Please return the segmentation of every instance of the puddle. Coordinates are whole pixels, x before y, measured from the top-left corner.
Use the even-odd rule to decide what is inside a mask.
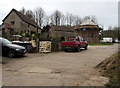
[[[60,71],[54,71],[51,73],[59,74],[63,72]]]
[[[5,70],[8,71],[13,72],[17,72],[17,70],[13,70],[9,69],[11,70]]]
[[[17,71],[23,72],[32,73],[52,73],[53,71],[54,70],[45,68],[35,67],[25,67],[27,68],[23,68]]]
[[[58,71],[51,69],[38,67],[25,67],[23,68],[22,68],[18,70],[11,69],[7,69],[6,71],[15,72],[19,72],[32,73],[41,73],[39,74],[48,73],[57,74],[61,74],[63,72],[59,71]]]

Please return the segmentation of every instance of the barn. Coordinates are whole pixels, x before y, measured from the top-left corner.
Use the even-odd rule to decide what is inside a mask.
[[[96,24],[91,20],[90,19],[88,20],[84,20],[86,21],[82,22],[82,24],[76,27],[75,30],[78,36],[82,36],[84,39],[88,41],[88,43],[99,43],[100,39],[100,35],[99,34],[101,30],[103,30],[100,26]]]

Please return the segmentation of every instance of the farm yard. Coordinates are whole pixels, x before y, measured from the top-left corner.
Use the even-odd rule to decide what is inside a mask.
[[[4,86],[47,86],[102,86],[108,82],[109,80],[108,78],[104,77],[102,77],[97,69],[95,69],[95,66],[115,53],[118,52],[118,46],[116,43],[115,45],[111,45],[107,46],[104,45],[100,46],[90,46],[89,45],[88,50],[82,50],[79,52],[66,52],[62,51],[58,52],[55,52],[44,54],[35,53],[26,55],[24,57],[20,58],[12,58],[12,59],[5,57],[3,57],[4,63],[2,67],[3,74],[2,79],[3,77],[3,82],[2,82]],[[107,51],[107,55],[106,53]]]
[[[7,2],[6,0],[2,0],[0,8],[4,11],[0,11],[1,14],[0,19],[0,57],[1,55],[0,62],[0,86],[6,87],[13,86],[74,86],[106,86],[110,87],[111,86],[116,86],[114,87],[120,86],[120,75],[117,73],[120,73],[119,67],[120,63],[119,61],[120,39],[120,22],[118,22],[120,10],[120,4],[117,0],[108,2],[107,0],[105,2],[99,1],[94,2],[88,1],[90,2],[84,2],[61,0],[60,1],[54,0],[45,0],[44,2],[40,0],[14,0],[11,2]]]

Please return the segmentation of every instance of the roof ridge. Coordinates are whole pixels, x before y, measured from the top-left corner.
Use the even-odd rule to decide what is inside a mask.
[[[23,14],[15,9],[13,9],[20,18],[24,21],[28,23],[37,27],[39,27],[35,21],[27,16]],[[32,24],[31,22],[32,20]],[[28,22],[28,20],[29,20],[29,21]]]
[[[88,20],[84,20],[81,24],[82,25],[97,25],[90,19],[86,19]]]
[[[19,16],[21,20],[36,27],[39,28],[38,24],[32,19],[25,15],[13,8],[9,13],[3,20],[4,21],[11,13],[13,11]]]

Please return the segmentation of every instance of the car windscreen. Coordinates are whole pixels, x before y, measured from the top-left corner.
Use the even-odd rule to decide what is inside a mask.
[[[78,40],[74,37],[70,37],[66,40],[69,41],[76,41]]]
[[[11,42],[9,40],[5,39],[0,39],[0,43],[7,44],[11,44]]]
[[[77,41],[74,39],[69,39],[66,41]]]

